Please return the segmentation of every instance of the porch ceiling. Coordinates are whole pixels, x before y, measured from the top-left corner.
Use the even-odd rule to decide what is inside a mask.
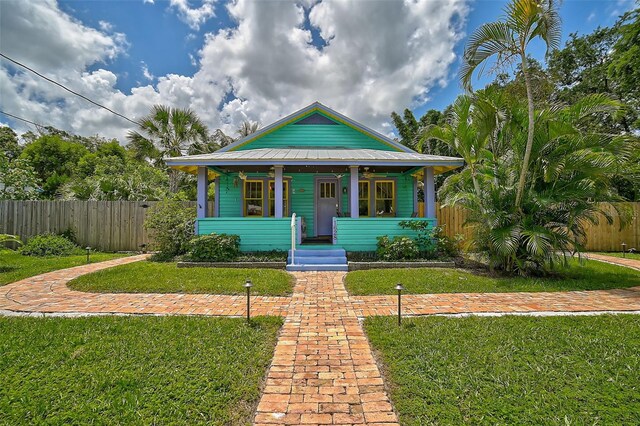
[[[220,169],[230,169],[240,167],[246,171],[250,171],[249,167],[255,167],[257,171],[262,171],[266,167],[277,165],[285,166],[289,172],[302,171],[316,172],[321,168],[333,172],[347,171],[349,166],[363,166],[374,168],[379,172],[386,171],[406,171],[416,167],[434,167],[434,173],[441,173],[462,166],[463,162],[461,158],[422,154],[411,152],[399,152],[368,149],[300,149],[296,148],[276,149],[263,148],[259,149],[239,151],[216,152],[208,154],[167,158],[166,163],[173,168],[185,170],[185,166],[214,166]]]

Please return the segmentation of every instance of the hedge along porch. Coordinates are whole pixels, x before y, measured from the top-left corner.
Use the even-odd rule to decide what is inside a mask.
[[[166,162],[171,167],[197,175],[198,210],[197,234],[223,233],[240,235],[242,251],[288,250],[291,246],[291,214],[296,213],[296,238],[298,244],[324,243],[326,248],[343,248],[348,251],[375,251],[378,236],[412,235],[412,231],[401,228],[398,223],[404,220],[427,220],[436,225],[434,175],[462,166],[463,162],[458,158],[420,154],[316,102],[214,153],[170,158]],[[215,181],[215,199],[213,216],[207,218],[208,184]],[[419,187],[423,187],[425,196],[425,218],[417,219]]]

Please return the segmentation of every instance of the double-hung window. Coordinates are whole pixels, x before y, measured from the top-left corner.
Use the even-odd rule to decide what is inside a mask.
[[[243,204],[244,216],[250,217],[257,216],[262,217],[264,212],[264,205],[263,180],[245,180],[244,183],[244,206]]]
[[[359,181],[358,186],[358,196],[359,216],[366,217],[370,215],[370,211],[369,204],[370,204],[369,187],[370,186],[368,181]]]
[[[377,217],[395,216],[395,182],[393,181],[375,181],[375,212]]]
[[[271,217],[275,217],[275,181],[271,180],[269,183],[268,207],[269,205],[268,214]],[[289,193],[288,188],[288,181],[283,179],[283,217],[289,216],[288,207],[289,203],[288,202]]]

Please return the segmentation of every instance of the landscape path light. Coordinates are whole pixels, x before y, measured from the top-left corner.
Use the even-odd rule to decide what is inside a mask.
[[[91,248],[92,247],[88,246],[86,248],[86,262],[87,264],[90,263],[90,254]]]
[[[623,242],[622,245],[622,250],[623,258],[627,257],[626,256],[626,243]]]
[[[246,312],[247,318],[247,322],[250,322],[250,290],[253,286],[252,282],[250,279],[246,279],[246,281],[244,285],[245,290],[246,288],[247,302],[247,314]]]
[[[395,287],[398,293],[398,323],[399,327],[401,324],[401,320],[402,316],[401,311],[401,299],[402,291],[406,289],[405,288],[401,283],[398,283]]]

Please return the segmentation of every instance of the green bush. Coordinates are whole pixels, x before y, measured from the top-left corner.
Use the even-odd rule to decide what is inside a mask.
[[[444,234],[444,229],[440,226],[432,227],[429,221],[412,220],[410,221],[403,221],[399,222],[399,226],[404,229],[410,229],[416,232],[416,236],[414,239],[420,253],[420,257],[428,259],[437,257],[452,258],[460,257],[460,246],[461,236],[457,236],[456,238],[452,238]]]
[[[20,253],[29,256],[68,256],[79,252],[79,248],[72,242],[63,236],[52,234],[42,234],[31,238],[25,245],[20,248]]]
[[[239,248],[240,242],[240,236],[227,234],[215,234],[200,236],[192,239],[189,243],[188,258],[193,261],[203,261],[216,262],[233,261],[239,256],[240,252]]]
[[[376,252],[380,259],[388,261],[407,260],[416,259],[420,253],[417,243],[411,238],[404,236],[397,236],[390,240],[388,236],[378,237],[377,250]]]
[[[153,260],[166,261],[171,260],[176,256],[185,254],[188,250],[189,241],[193,238],[194,234],[195,218],[195,208],[189,208],[184,205],[182,201],[176,200],[165,200],[155,205],[150,211],[144,225],[145,229],[149,230],[154,242],[153,248],[159,252],[154,256]]]

